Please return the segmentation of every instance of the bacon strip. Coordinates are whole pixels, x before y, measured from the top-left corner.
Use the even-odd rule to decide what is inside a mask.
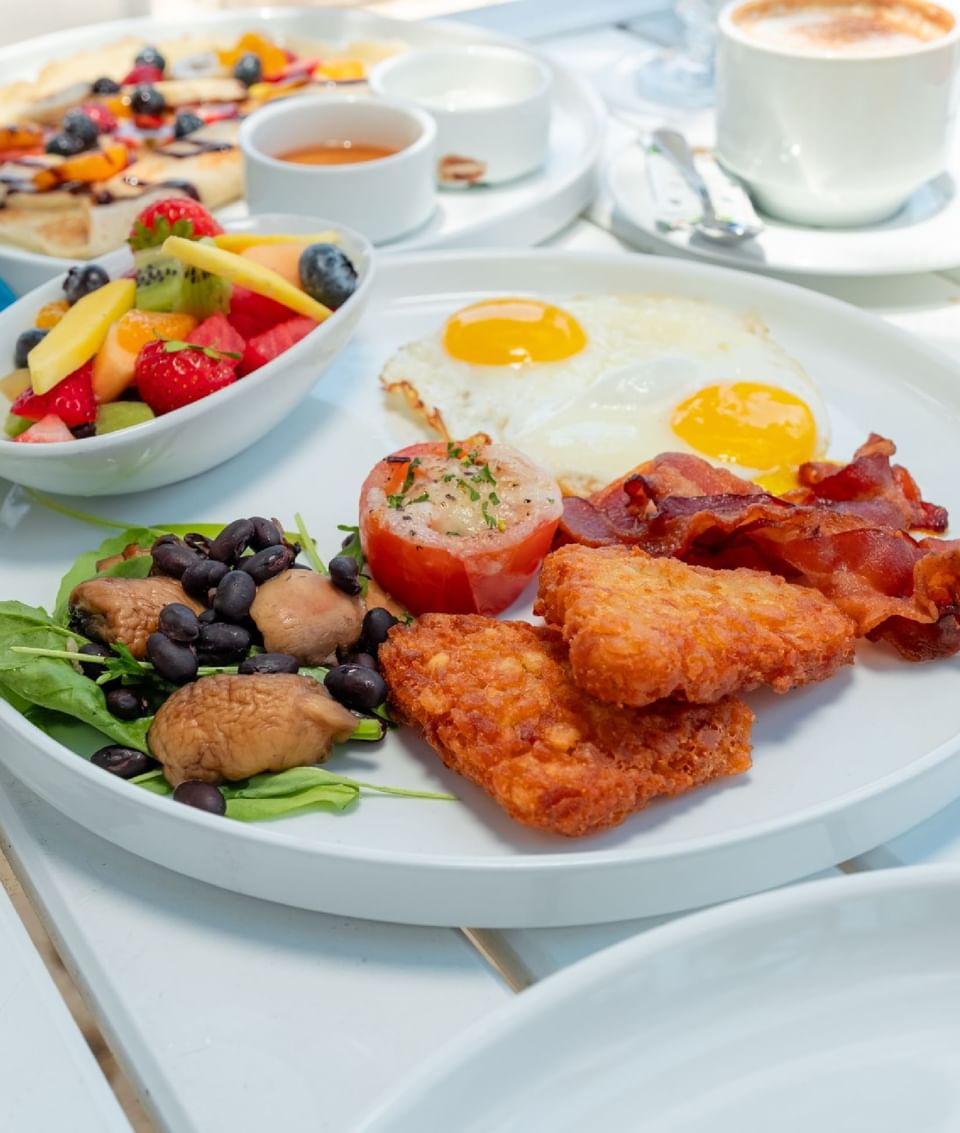
[[[781,499],[690,454],[662,454],[586,500],[566,500],[561,529],[563,541],[599,546],[617,543],[636,545],[657,556],[673,556],[693,564],[725,569],[740,567],[762,569],[817,588],[856,622],[858,633],[890,644],[909,660],[927,660],[960,652],[960,542],[911,536],[910,530],[945,531],[948,520],[946,509],[924,501],[914,479],[904,467],[890,463],[896,450],[892,442],[873,433],[847,466],[810,462],[799,469],[800,488]]]

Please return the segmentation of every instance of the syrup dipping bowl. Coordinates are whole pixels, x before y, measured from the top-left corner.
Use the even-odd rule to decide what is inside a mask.
[[[531,173],[545,163],[548,148],[552,100],[552,71],[549,64],[534,54],[508,47],[478,45],[469,47],[414,51],[386,60],[373,68],[369,78],[370,89],[384,99],[398,99],[429,112],[436,121],[438,165],[437,180],[443,188],[462,187],[474,184],[491,185],[510,181]]]
[[[397,238],[425,224],[435,209],[435,145],[436,127],[431,116],[416,107],[370,97],[321,95],[279,101],[247,119],[240,130],[240,144],[244,158],[247,201],[251,212],[299,212],[322,216],[340,225],[350,226],[377,244]]]

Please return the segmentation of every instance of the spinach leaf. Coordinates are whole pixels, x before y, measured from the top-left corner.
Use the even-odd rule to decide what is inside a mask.
[[[0,683],[8,700],[23,711],[22,705],[12,698],[78,719],[96,729],[116,742],[147,752],[146,736],[153,717],[129,721],[120,720],[107,710],[102,688],[75,669],[68,660],[15,653],[12,646],[62,650],[68,640],[84,640],[52,622],[46,611],[17,602],[0,602]]]

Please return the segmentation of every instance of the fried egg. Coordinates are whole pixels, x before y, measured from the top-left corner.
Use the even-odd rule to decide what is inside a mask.
[[[433,429],[458,440],[480,432],[521,449],[574,492],[595,489],[661,452],[686,450],[779,492],[795,485],[795,466],[824,455],[829,441],[828,413],[814,381],[771,337],[758,319],[706,302],[668,295],[620,294],[575,297],[558,304],[527,296],[486,299],[452,314],[442,328],[399,349],[380,375],[385,388],[399,394]]]

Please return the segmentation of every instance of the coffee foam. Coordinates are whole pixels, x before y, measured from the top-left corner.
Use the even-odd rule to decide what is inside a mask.
[[[784,51],[848,57],[862,57],[903,54],[937,39],[951,31],[955,22],[952,14],[936,5],[923,2],[912,3],[907,0],[814,0],[755,0],[733,12],[733,22],[745,34],[757,42]]]

